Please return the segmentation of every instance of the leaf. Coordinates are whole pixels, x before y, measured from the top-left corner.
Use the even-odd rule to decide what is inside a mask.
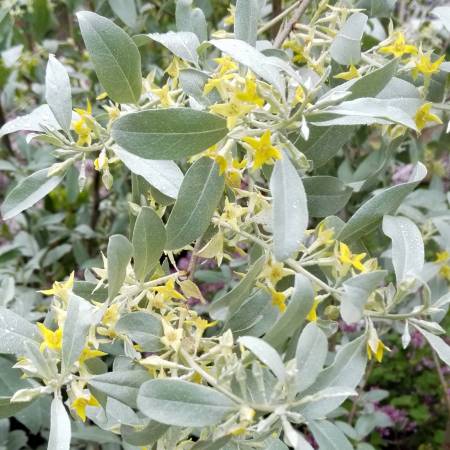
[[[362,8],[366,9],[367,13],[370,17],[390,17],[396,4],[396,0],[360,0],[355,7]]]
[[[238,407],[223,394],[209,387],[174,379],[155,379],[144,383],[140,388],[137,402],[139,410],[151,419],[169,425],[188,427],[202,427],[215,425],[227,415]]]
[[[200,42],[196,34],[190,31],[180,31],[176,32],[170,31],[166,33],[152,33],[140,36],[141,39],[145,38],[150,41],[155,41],[161,44],[176,56],[184,60],[192,63],[198,66],[198,55],[197,50],[200,45]]]
[[[142,88],[141,59],[139,51],[131,38],[123,30],[108,19],[92,12],[84,11],[77,13],[82,36],[100,82],[112,100],[119,103],[138,103]]]
[[[67,412],[62,402],[59,398],[54,398],[51,404],[50,419],[50,431],[47,450],[70,450],[71,432],[71,422]]]
[[[36,326],[25,319],[23,317],[8,309],[0,307],[0,353],[22,355],[25,353],[25,343],[30,342],[39,343],[41,340],[40,334]]]
[[[144,352],[155,352],[159,351],[164,347],[160,340],[163,333],[162,325],[159,319],[151,313],[148,313],[141,311],[126,314],[121,317],[117,323],[115,329],[119,332],[129,337],[141,347]]]
[[[308,214],[307,199],[301,178],[285,153],[281,160],[276,161],[270,180],[270,188],[273,199],[273,205],[272,218],[274,254],[277,260],[282,261],[290,257],[294,253],[299,250],[301,244],[308,224]]]
[[[384,216],[382,226],[384,234],[388,236],[392,241],[392,259],[396,276],[397,284],[399,284],[410,276],[418,276],[422,270],[424,265],[424,245],[421,233],[418,227],[409,219],[404,217]]]
[[[370,295],[382,282],[388,273],[380,270],[366,273],[362,273],[348,280],[343,283],[344,290],[344,294],[342,298],[340,310],[343,320],[349,324],[358,322],[363,316],[364,307]]]
[[[450,7],[448,6],[439,6],[441,7],[436,7],[430,12],[434,15],[438,17],[449,33],[450,31]]]
[[[282,424],[285,438],[286,442],[291,446],[289,447],[298,450],[313,450],[313,448],[305,438],[304,435],[292,426],[285,417],[282,417]]]
[[[62,373],[69,373],[73,365],[78,359],[86,343],[86,340],[92,320],[93,308],[90,303],[76,295],[72,294],[69,297],[66,320],[63,330],[62,343]]]
[[[176,199],[184,176],[181,170],[175,162],[163,160],[150,160],[133,154],[123,149],[118,146],[114,146],[114,152],[130,171],[141,176],[151,185],[166,196]]]
[[[154,421],[150,421],[148,425],[143,429],[137,432],[134,427],[128,426],[121,426],[121,434],[124,441],[129,444],[137,446],[150,446],[155,443],[164,435],[167,430],[168,430],[169,426]]]
[[[203,93],[204,86],[210,77],[205,72],[195,69],[188,68],[180,71],[179,77],[181,86],[184,92],[191,97],[197,102],[202,105],[208,106],[221,101],[220,95],[215,89],[206,95]]]
[[[224,436],[222,437],[212,441],[197,441],[192,448],[192,450],[219,450],[223,449],[226,444],[231,440],[231,436]]]
[[[153,209],[149,207],[142,207],[135,224],[132,239],[133,251],[134,271],[139,281],[144,281],[146,277],[159,261],[166,242],[166,233],[164,225],[161,219]]]
[[[128,27],[133,28],[136,26],[137,18],[137,14],[135,2],[134,0],[107,0],[110,6],[115,15],[121,19],[123,23],[127,25]]]
[[[330,422],[325,420],[320,421],[315,421],[308,423],[308,427],[313,435],[320,449],[329,450],[353,450],[353,447],[344,434],[339,428]]]
[[[209,309],[210,316],[215,320],[225,320],[233,315],[233,314],[243,302],[254,287],[254,283],[264,266],[266,257],[262,255],[249,269],[247,273],[233,289],[218,299],[212,302]]]
[[[302,325],[306,317],[313,306],[314,294],[310,281],[304,276],[300,274],[295,274],[294,292],[291,295],[290,300],[285,312],[281,314],[278,320],[264,336],[264,340],[278,350],[281,350],[284,344]]]
[[[1,212],[4,220],[10,219],[21,213],[23,211],[31,207],[59,185],[63,178],[63,176],[54,176],[48,177],[48,168],[38,171],[20,181],[7,195],[1,207]]]
[[[296,364],[297,370],[296,374],[297,386],[297,391],[301,392],[305,390],[314,383],[325,362],[328,352],[328,340],[324,333],[314,322],[310,322],[303,330],[297,343],[296,356]]]
[[[346,21],[339,32],[334,39],[330,48],[330,54],[333,60],[343,65],[357,64],[361,58],[361,41],[368,18],[365,14],[359,13],[354,13]]]
[[[260,12],[259,0],[237,0],[235,13],[234,32],[235,38],[246,42],[252,46],[256,46],[257,34],[257,29]]]
[[[110,237],[109,240],[107,249],[108,271],[108,298],[111,300],[117,295],[125,279],[127,265],[129,264],[133,251],[133,247],[125,236],[116,234]]]
[[[274,62],[271,58],[266,56],[251,45],[238,39],[214,39],[209,42],[217,48],[230,56],[236,61],[251,69],[254,73],[273,86],[281,93],[284,89],[284,83],[281,74],[282,68]]]
[[[404,198],[413,191],[426,174],[426,167],[419,162],[415,167],[408,182],[396,185],[385,189],[378,193],[361,206],[345,225],[337,236],[337,239],[346,242],[358,239],[362,236],[366,235],[376,227],[381,221],[384,215],[393,214],[401,204]]]
[[[302,179],[305,191],[307,196],[308,210],[311,217],[325,217],[339,212],[348,202],[352,194],[352,189],[347,186],[337,178],[329,176],[314,176],[312,177],[306,177]]]
[[[427,331],[420,327],[416,326],[416,327],[420,332],[426,339],[430,345],[434,350],[442,361],[448,366],[450,366],[450,347],[442,338],[431,333]]]
[[[170,160],[188,157],[198,153],[217,143],[228,133],[225,119],[206,112],[185,108],[169,108],[163,109],[148,110],[127,114],[115,121],[112,127],[112,136],[119,145],[129,152],[146,159],[161,159]]]
[[[224,177],[219,174],[219,167],[211,158],[201,158],[192,165],[187,172],[180,189],[180,193],[170,215],[166,225],[167,237],[166,250],[174,250],[184,247],[203,235],[210,224],[211,218],[222,196],[224,188]]]
[[[62,129],[69,133],[72,117],[72,105],[70,80],[67,72],[64,66],[50,53],[46,70],[45,87],[45,97],[48,104],[55,117]]]
[[[239,338],[238,343],[242,345],[252,352],[259,360],[269,367],[271,371],[275,374],[280,381],[284,382],[286,377],[285,368],[282,359],[276,350],[266,342],[264,340],[250,336],[243,336]]]
[[[146,371],[142,370],[126,370],[122,371],[116,371],[94,376],[89,379],[88,384],[98,391],[123,403],[133,408],[136,408],[136,400],[139,389],[150,377]]]

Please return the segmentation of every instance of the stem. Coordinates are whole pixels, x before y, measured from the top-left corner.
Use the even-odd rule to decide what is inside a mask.
[[[191,280],[193,279],[198,261],[198,253],[201,248],[202,242],[202,237],[201,237],[196,240],[189,263],[187,270],[188,279]]]
[[[259,28],[257,32],[258,34],[262,34],[263,33],[279,22],[290,13],[298,7],[299,1],[297,1],[292,5],[287,8],[278,15]]]
[[[444,392],[444,400],[449,414],[450,416],[450,396],[449,387],[448,385],[441,367],[439,359],[434,349],[430,347],[435,365],[438,376],[439,377],[440,383]]]

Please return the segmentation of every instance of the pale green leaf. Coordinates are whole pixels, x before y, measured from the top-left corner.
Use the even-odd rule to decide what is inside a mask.
[[[51,405],[50,418],[50,431],[47,450],[70,450],[71,432],[71,422],[68,414],[60,398],[54,398]]]
[[[136,26],[137,18],[137,12],[136,7],[135,0],[107,0],[110,6],[115,15],[121,19],[123,23],[127,25],[128,27],[133,28]]]
[[[417,326],[416,327],[420,332],[427,340],[430,345],[434,350],[442,361],[448,366],[450,366],[450,347],[442,338],[431,333]]]
[[[244,41],[253,46],[255,46],[257,37],[257,27],[260,14],[259,1],[257,0],[237,0],[236,4],[234,30],[235,38]]]
[[[108,298],[111,300],[117,295],[125,279],[127,266],[133,253],[133,247],[126,237],[122,235],[114,235],[109,238],[107,250],[108,270]]]
[[[315,421],[308,423],[308,427],[311,431],[320,449],[327,450],[353,450],[353,447],[340,429],[332,423],[323,419],[322,421]]]

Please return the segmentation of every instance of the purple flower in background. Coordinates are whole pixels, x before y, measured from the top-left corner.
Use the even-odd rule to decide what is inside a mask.
[[[414,166],[412,164],[408,164],[396,168],[392,178],[393,184],[397,184],[404,183],[408,181],[412,172]]]

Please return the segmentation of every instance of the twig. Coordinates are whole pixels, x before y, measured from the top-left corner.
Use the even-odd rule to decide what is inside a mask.
[[[12,148],[11,142],[8,134],[5,134],[2,139],[6,148],[11,155],[14,156],[14,152]],[[3,109],[3,107],[0,100],[0,127],[4,125],[6,122],[6,118]]]
[[[349,414],[348,421],[348,425],[352,425],[353,420],[356,413],[358,402],[362,394],[370,376],[374,366],[374,360],[370,360],[369,366],[365,376],[364,379],[358,388],[358,394],[353,400],[353,402],[351,410]]]
[[[289,36],[289,34],[294,26],[299,20],[303,14],[306,10],[311,0],[304,0],[299,2],[298,6],[293,15],[291,19],[287,22],[285,24],[280,30],[278,34],[275,39],[273,46],[276,48],[280,48],[285,39]]]
[[[272,18],[274,19],[278,17],[281,14],[282,10],[282,0],[272,0]],[[279,28],[276,23],[272,28],[271,32],[272,36],[272,38],[275,38],[279,30]]]
[[[201,237],[196,240],[194,247],[192,251],[191,258],[188,265],[187,271],[188,279],[191,280],[193,279],[198,261],[198,253],[201,248],[202,242],[202,237]]]
[[[298,2],[295,2],[295,3],[287,8],[278,15],[263,25],[258,29],[258,34],[261,34],[268,30],[278,23],[285,17],[289,14],[298,6]]]

